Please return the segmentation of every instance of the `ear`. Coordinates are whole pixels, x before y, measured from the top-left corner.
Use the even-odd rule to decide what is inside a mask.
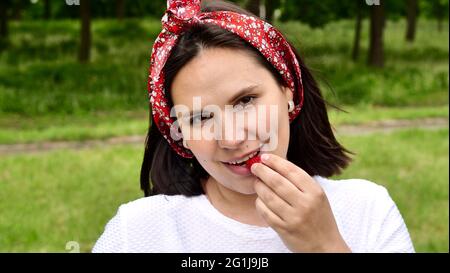
[[[282,87],[281,86],[282,90],[282,91],[286,98],[286,102],[293,100],[293,93],[289,87],[283,86]]]

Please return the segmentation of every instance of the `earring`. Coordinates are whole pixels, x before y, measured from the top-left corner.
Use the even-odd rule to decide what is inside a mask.
[[[293,101],[291,100],[289,101],[288,102],[288,112],[292,112],[293,111],[295,106]]]

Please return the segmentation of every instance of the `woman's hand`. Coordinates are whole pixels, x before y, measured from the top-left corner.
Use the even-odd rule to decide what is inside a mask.
[[[258,178],[254,186],[258,197],[256,201],[256,209],[261,216],[280,236],[287,248],[294,252],[351,252],[340,234],[329,203],[325,193],[318,183],[302,169],[285,159],[273,154],[263,154],[261,163],[252,164],[251,171]]]

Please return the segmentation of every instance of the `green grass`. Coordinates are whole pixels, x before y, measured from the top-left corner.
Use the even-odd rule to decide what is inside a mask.
[[[93,31],[92,62],[87,65],[80,64],[76,61],[79,39],[79,20],[45,21],[34,20],[11,23],[10,47],[0,52],[0,113],[12,113],[31,116],[51,113],[64,114],[85,114],[94,111],[137,111],[147,109],[148,103],[146,85],[150,53],[153,41],[160,30],[160,19],[146,18],[142,19],[128,19],[121,23],[111,19],[94,20],[92,26]],[[405,21],[387,23],[385,39],[386,53],[386,69],[368,68],[366,64],[368,37],[368,21],[364,22],[361,45],[361,56],[357,63],[350,61],[354,22],[349,20],[330,23],[322,29],[312,29],[302,24],[294,22],[278,24],[297,47],[319,79],[325,78],[335,90],[335,96],[322,80],[321,85],[327,98],[333,103],[349,105],[360,104],[371,104],[387,106],[431,106],[448,104],[448,28],[438,33],[434,22],[420,19],[418,24],[417,39],[412,45],[403,41],[405,26]]]
[[[102,20],[93,22],[93,34],[92,63],[88,65],[78,63],[76,59],[78,48],[78,22],[68,20],[47,22],[43,21],[17,22],[12,24],[10,47],[0,54],[0,112],[27,115],[54,113],[76,114],[94,111],[129,110],[146,109],[148,104],[146,88],[146,82],[148,75],[149,59],[152,43],[160,24],[156,20],[138,19],[130,19],[122,24],[113,20]]]
[[[129,145],[104,148],[89,149],[76,151],[64,150],[40,154],[7,156],[0,159],[0,232],[0,252],[65,252],[66,242],[71,241],[79,242],[81,251],[85,252],[90,251],[97,238],[101,233],[107,221],[114,215],[119,204],[143,196],[139,189],[139,175],[143,149],[140,145]]]
[[[149,122],[148,120],[149,110],[129,112],[124,111],[96,112],[89,115],[85,114],[77,115],[45,115],[33,117],[24,117],[17,114],[6,114],[0,117],[0,126],[2,129],[0,132],[0,144],[29,143],[33,143],[47,141],[79,141],[91,139],[105,139],[110,137],[130,135],[139,135],[143,136],[146,134]]]
[[[141,111],[122,111],[96,112],[91,114],[65,115],[59,115],[53,114],[30,117],[26,117],[16,114],[5,114],[0,117],[0,144],[30,143],[34,143],[46,141],[80,141],[92,139],[103,139],[120,136],[131,135],[145,135],[149,124],[148,117],[148,110]],[[361,124],[389,119],[398,119],[443,118],[448,118],[448,106],[420,107],[376,107],[369,105],[360,105],[358,106],[347,106],[341,107],[349,113],[334,110],[331,107],[329,113],[331,123],[335,126],[346,124]]]
[[[386,26],[384,39],[385,51],[385,69],[370,68],[366,65],[368,46],[369,25],[367,20],[363,22],[360,57],[357,62],[350,61],[354,30],[354,22],[347,20],[331,23],[322,29],[312,29],[300,23],[292,22],[280,25],[280,27],[294,43],[308,64],[316,73],[319,79],[326,80],[334,90],[334,94],[327,85],[325,81],[321,81],[322,88],[328,100],[338,104],[371,104],[387,106],[420,106],[443,105],[448,104],[448,60],[449,56],[448,27],[440,33],[433,22],[422,19],[418,21],[417,37],[412,45],[404,41],[405,21],[400,19],[397,23],[389,20]]]
[[[88,64],[79,64],[76,59],[79,40],[79,20],[12,22],[9,47],[0,53],[0,144],[26,143],[43,141],[100,139],[124,135],[145,135],[148,125],[148,102],[146,84],[151,46],[160,29],[160,19],[128,19],[122,22],[114,20],[93,20],[92,61]],[[78,150],[61,150],[43,153],[0,156],[0,252],[13,251],[64,252],[67,241],[79,241],[82,251],[89,251],[120,204],[142,196],[139,187],[139,173],[144,145],[120,145]],[[448,25],[442,32],[438,32],[434,21],[419,19],[417,37],[413,44],[404,43],[405,21],[388,21],[385,34],[386,68],[380,69],[367,67],[368,21],[364,21],[361,45],[361,56],[357,62],[350,61],[354,22],[349,20],[330,23],[322,29],[313,29],[296,22],[277,24],[295,44],[318,79],[326,98],[350,113],[330,111],[330,121],[336,126],[343,124],[359,124],[390,119],[416,119],[434,117],[448,118],[448,37]],[[417,252],[448,252],[448,128],[436,131],[404,130],[389,134],[373,134],[361,136],[339,136],[346,147],[358,153],[355,163],[339,177],[356,177],[368,179],[386,186],[399,207],[411,233]],[[328,81],[335,93],[326,85]]]
[[[81,251],[89,251],[103,230],[105,224],[116,212],[119,205],[142,196],[139,187],[139,173],[143,150],[142,145],[120,145],[92,149],[52,151],[47,153],[11,155],[0,157],[0,252],[11,251],[38,252],[64,252],[67,241],[76,241],[80,243]],[[448,128],[437,131],[410,130],[386,134],[376,134],[361,136],[339,137],[345,146],[358,154],[354,162],[339,178],[364,178],[386,186],[401,212],[410,231],[417,252],[448,252],[448,139]]]
[[[353,163],[344,173],[336,178],[361,178],[370,180],[386,187],[399,208],[405,220],[417,252],[448,252],[449,220],[448,194],[449,190],[449,155],[449,139],[448,128],[436,131],[416,130],[399,131],[391,134],[374,134],[362,136],[342,136],[338,139],[349,149],[357,154]]]
[[[386,120],[411,120],[427,118],[449,118],[449,109],[448,105],[443,106],[423,107],[379,107],[371,105],[358,105],[356,106],[346,106],[340,107],[347,112],[340,111],[330,108],[329,115],[330,122],[334,125],[337,126],[344,124],[355,124],[355,125]]]

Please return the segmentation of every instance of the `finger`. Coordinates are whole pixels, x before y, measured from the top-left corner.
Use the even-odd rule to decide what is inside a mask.
[[[263,164],[259,163],[254,163],[251,168],[251,172],[256,176],[264,183],[275,193],[293,207],[297,202],[300,197],[301,192],[296,186],[281,175]]]
[[[283,228],[284,226],[284,221],[266,206],[262,200],[258,197],[255,202],[256,207],[257,211],[261,216],[271,227],[276,228]]]
[[[281,175],[296,186],[299,189],[304,192],[311,190],[315,185],[311,182],[312,178],[303,170],[299,167],[291,162],[277,155],[273,154],[266,154],[261,155],[261,161],[266,165]]]
[[[292,215],[292,206],[284,200],[271,190],[268,186],[258,179],[254,184],[255,190],[258,196],[266,206],[280,218],[285,222],[289,216]]]

